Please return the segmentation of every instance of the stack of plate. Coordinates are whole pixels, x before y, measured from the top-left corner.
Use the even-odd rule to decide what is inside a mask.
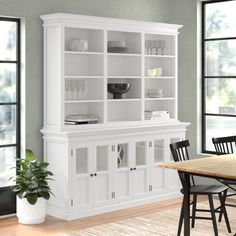
[[[145,120],[157,120],[161,118],[168,119],[170,118],[170,116],[168,112],[169,111],[145,111]]]
[[[67,116],[65,120],[65,124],[73,125],[88,124],[93,124],[98,123],[98,118],[95,116],[91,114],[81,114],[77,115],[71,115]]]
[[[122,41],[108,41],[108,52],[111,53],[129,53],[130,50],[129,47],[126,46],[126,41],[120,40]]]

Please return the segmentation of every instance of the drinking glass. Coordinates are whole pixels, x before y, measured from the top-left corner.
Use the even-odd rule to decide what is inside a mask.
[[[161,49],[162,55],[164,55],[165,41],[166,40],[160,40],[159,46]]]

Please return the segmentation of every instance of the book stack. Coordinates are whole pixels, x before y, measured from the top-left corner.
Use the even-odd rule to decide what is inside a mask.
[[[80,114],[78,115],[71,115],[67,116],[65,120],[65,124],[70,125],[74,125],[89,124],[93,124],[98,123],[98,118],[95,116],[91,114]]]
[[[168,119],[170,118],[168,111],[145,111],[145,120],[157,120],[161,118]]]

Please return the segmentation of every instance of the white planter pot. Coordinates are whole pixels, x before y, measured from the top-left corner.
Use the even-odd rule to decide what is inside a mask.
[[[39,224],[44,222],[45,221],[46,213],[46,203],[47,201],[43,198],[38,198],[36,204],[34,205],[29,204],[26,198],[20,199],[18,196],[17,198],[17,215],[19,223],[24,224]]]

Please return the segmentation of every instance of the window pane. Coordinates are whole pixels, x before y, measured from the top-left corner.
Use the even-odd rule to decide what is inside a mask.
[[[16,170],[11,168],[16,166],[16,158],[15,160],[16,154],[16,148],[14,147],[8,147],[4,148],[0,148],[0,187],[10,186],[14,184],[8,180],[10,177],[15,175]]]
[[[16,60],[16,55],[17,37],[17,26],[16,22],[6,21],[0,21],[1,36],[0,39],[0,60]]]
[[[205,20],[206,24],[205,32],[207,38],[226,37],[236,36],[236,22],[235,17],[236,1],[228,1],[224,2],[212,3],[206,4],[206,10],[205,12],[206,16]]]
[[[14,64],[9,64],[4,63],[0,64],[0,102],[15,102],[16,100],[16,65]]]
[[[232,78],[234,79],[205,79],[205,88],[206,88],[205,92],[206,98],[205,97],[206,105],[206,112],[208,113],[225,114],[229,114],[236,115],[236,79]]]
[[[236,74],[236,40],[222,40],[220,41],[214,41],[206,42],[206,72],[205,72],[207,76],[235,76]]]
[[[210,116],[206,116],[206,131],[207,129],[206,136],[206,150],[213,151],[215,151],[214,147],[212,143],[212,137],[220,137],[234,135],[236,134],[236,117],[228,117]]]
[[[0,145],[9,144],[15,144],[16,140],[16,107],[14,104],[13,106],[9,105],[0,106]]]

